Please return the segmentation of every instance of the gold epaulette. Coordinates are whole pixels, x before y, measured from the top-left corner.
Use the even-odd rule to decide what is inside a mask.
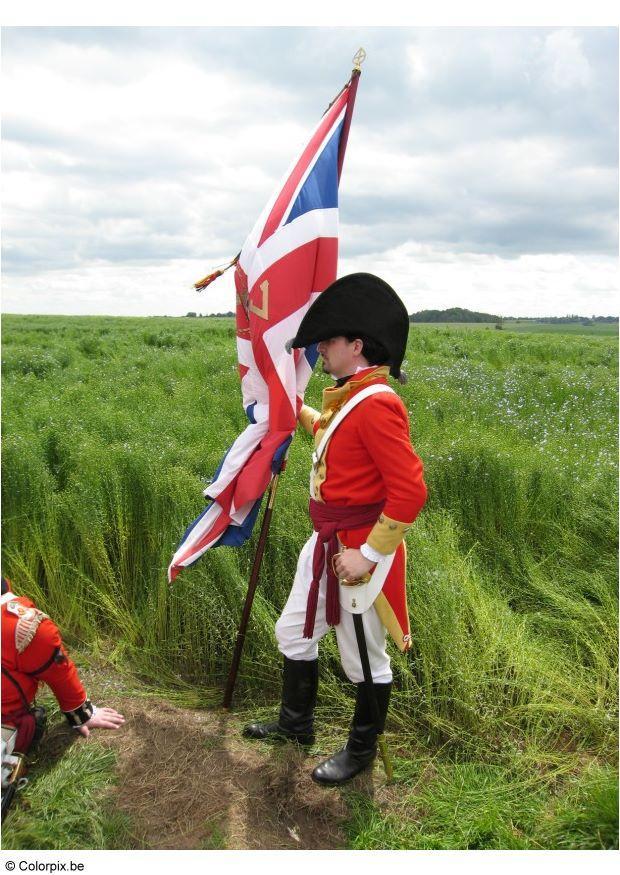
[[[313,426],[320,417],[320,412],[307,405],[303,405],[300,411],[298,419],[300,424],[309,434],[313,435]]]
[[[7,610],[19,618],[15,627],[15,643],[18,654],[23,653],[34,637],[41,622],[49,617],[45,613],[34,607],[27,607],[21,604],[17,601],[7,603]]]

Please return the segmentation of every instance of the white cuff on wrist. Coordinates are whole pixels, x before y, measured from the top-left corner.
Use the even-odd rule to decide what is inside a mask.
[[[378,562],[388,554],[383,554],[376,550],[366,543],[365,543],[360,547],[360,551],[365,558],[370,561],[376,563]]]

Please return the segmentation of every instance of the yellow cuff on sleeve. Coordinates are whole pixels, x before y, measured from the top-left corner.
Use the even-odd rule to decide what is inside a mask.
[[[366,539],[366,543],[372,548],[384,554],[389,554],[393,553],[404,538],[406,533],[409,529],[411,524],[401,522],[390,518],[382,513]]]
[[[313,435],[313,425],[320,417],[320,412],[311,407],[303,404],[298,418],[300,424],[309,434]]]

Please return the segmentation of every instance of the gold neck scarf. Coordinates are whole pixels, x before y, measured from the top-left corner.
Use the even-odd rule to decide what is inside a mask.
[[[389,365],[372,367],[352,376],[344,385],[340,386],[329,387],[323,390],[322,409],[318,428],[315,434],[315,444],[317,447],[322,438],[323,433],[332,418],[343,406],[348,400],[352,392],[365,384],[382,377],[387,379],[389,375]]]

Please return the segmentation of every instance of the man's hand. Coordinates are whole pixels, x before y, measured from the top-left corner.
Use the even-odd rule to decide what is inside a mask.
[[[79,733],[85,737],[89,737],[91,729],[99,728],[108,729],[118,729],[124,724],[125,718],[119,713],[111,708],[103,707],[97,709],[95,714],[84,724],[75,728]]]
[[[339,578],[351,581],[359,579],[376,567],[374,563],[365,558],[359,549],[351,549],[344,549],[344,550],[334,558],[334,568]]]

